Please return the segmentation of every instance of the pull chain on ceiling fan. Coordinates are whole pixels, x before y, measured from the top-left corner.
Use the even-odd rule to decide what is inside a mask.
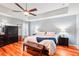
[[[25,9],[17,3],[14,4],[19,7],[22,11],[20,11],[12,10],[15,12],[22,12],[26,15],[30,15],[28,14],[35,16],[37,15],[31,12],[37,11],[37,8],[32,8],[34,9],[27,10],[27,2],[26,4],[26,8]]]

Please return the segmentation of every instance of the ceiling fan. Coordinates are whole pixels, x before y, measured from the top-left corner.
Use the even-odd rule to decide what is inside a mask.
[[[37,8],[32,8],[34,9],[27,10],[27,3],[26,5],[26,9],[25,9],[17,3],[14,4],[19,7],[22,11],[13,10],[13,12],[23,12],[25,16],[26,15],[27,16],[29,14],[35,16],[37,15],[31,12],[37,11]]]

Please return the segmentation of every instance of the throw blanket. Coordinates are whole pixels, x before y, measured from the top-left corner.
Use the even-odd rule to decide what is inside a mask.
[[[37,37],[36,36],[37,42],[40,42],[44,40],[53,40],[56,44],[56,38],[52,37],[54,38],[51,37],[47,38],[49,37],[44,38],[46,37]]]

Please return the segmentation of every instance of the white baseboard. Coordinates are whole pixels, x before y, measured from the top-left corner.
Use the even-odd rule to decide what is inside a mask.
[[[69,44],[69,46],[74,46],[78,49],[79,49],[79,45],[75,44],[76,45]]]
[[[69,44],[69,46],[78,46],[74,44],[73,44]]]

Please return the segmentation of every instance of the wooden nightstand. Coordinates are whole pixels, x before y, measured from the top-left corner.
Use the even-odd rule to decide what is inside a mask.
[[[59,37],[58,40],[58,45],[67,46],[68,46],[69,43],[68,42],[69,39],[64,37]]]

